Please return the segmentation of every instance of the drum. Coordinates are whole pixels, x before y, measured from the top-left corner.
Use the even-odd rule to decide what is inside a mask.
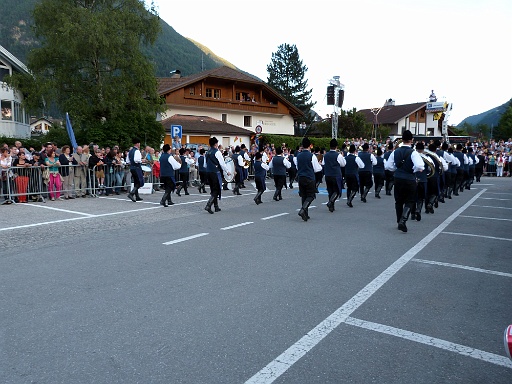
[[[143,172],[151,172],[151,167],[146,165],[142,165],[141,168]]]
[[[232,159],[233,158],[227,157],[224,160],[229,171],[230,175],[228,176],[226,172],[223,173],[224,178],[227,183],[232,183],[235,177],[235,165]]]

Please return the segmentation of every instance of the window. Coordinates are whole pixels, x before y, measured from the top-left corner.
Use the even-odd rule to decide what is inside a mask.
[[[236,100],[241,101],[251,101],[251,100],[248,93],[244,92],[237,92],[236,95]]]
[[[220,99],[221,95],[221,90],[219,89],[214,89],[214,98],[219,99]]]
[[[1,110],[2,120],[12,120],[13,115],[12,110],[12,102],[8,100],[2,100],[0,106],[1,104]]]
[[[244,127],[252,127],[252,117],[250,116],[244,116]]]
[[[195,95],[195,88],[193,87],[189,87],[189,95]]]
[[[4,77],[10,74],[9,69],[7,68],[0,67],[0,82],[3,82]]]
[[[206,97],[207,97],[211,98],[213,94],[213,89],[209,88],[206,88]]]
[[[434,128],[428,128],[427,131],[427,136],[434,136]]]
[[[221,118],[222,120],[222,122],[227,122],[227,114],[223,113]]]

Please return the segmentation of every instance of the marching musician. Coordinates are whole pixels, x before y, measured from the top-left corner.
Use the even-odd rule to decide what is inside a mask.
[[[211,209],[212,203],[214,206],[215,212],[220,212],[221,210],[218,204],[218,201],[221,197],[221,189],[222,181],[221,170],[224,170],[229,177],[231,174],[226,166],[222,154],[218,148],[218,139],[212,136],[209,140],[210,149],[206,155],[206,167],[208,179],[210,187],[210,197],[204,209],[211,214],[215,213]]]
[[[200,182],[199,188],[198,186],[199,193],[207,193],[205,187],[205,185],[207,181],[206,164],[205,154],[205,150],[206,149],[202,148],[199,151],[199,156],[197,160]]]
[[[171,155],[171,148],[169,144],[164,144],[160,158],[160,179],[164,187],[164,195],[159,203],[165,207],[167,207],[174,204],[171,198],[171,194],[174,190],[176,185],[176,181],[174,177],[174,171],[181,168],[181,164]]]
[[[367,202],[366,197],[368,193],[373,185],[373,179],[372,181],[373,171],[373,166],[377,165],[377,161],[373,153],[369,153],[369,147],[368,143],[364,143],[362,147],[362,151],[359,152],[358,156],[362,161],[365,167],[358,169],[359,175],[360,191],[361,197],[361,201],[365,203]]]
[[[472,147],[469,147],[467,156],[470,158],[469,175],[469,181],[466,187],[469,191],[474,180],[475,176],[476,165],[478,164],[479,160],[477,156],[475,156],[474,152]]]
[[[133,145],[128,154],[128,159],[129,163],[130,171],[134,185],[133,189],[128,193],[128,198],[134,202],[143,200],[139,195],[138,190],[144,186],[144,180],[142,170],[142,156],[140,150],[140,139],[134,138],[132,141]]]
[[[241,144],[240,149],[240,154],[244,161],[249,163],[250,165],[251,159],[246,148],[245,144]],[[243,172],[241,176],[241,183],[240,188],[245,188],[244,182],[248,179],[248,169],[244,167],[243,168]]]
[[[373,170],[375,189],[375,198],[381,199],[380,192],[384,184],[385,177],[384,160],[382,150],[381,148],[377,148],[376,157],[377,164],[373,166]]]
[[[411,147],[413,136],[410,130],[405,130],[402,135],[403,145],[395,150],[390,156],[388,160],[385,164],[385,168],[394,172],[395,183],[394,184],[395,210],[399,230],[403,232],[407,232],[407,228],[406,223],[415,203],[416,187],[416,179],[415,172],[420,172],[424,170],[424,164],[418,152],[413,151]]]
[[[394,183],[394,172],[389,170],[385,169],[385,185],[386,195],[392,196],[391,195],[391,191],[393,187]],[[389,157],[393,151],[394,147],[392,141],[387,144],[386,152],[384,154],[384,162],[388,161]]]
[[[318,161],[317,157],[310,151],[311,141],[305,136],[302,141],[303,150],[295,156],[295,159],[299,181],[299,195],[301,199],[302,206],[298,214],[305,222],[310,218],[308,214],[308,209],[310,205],[316,197],[315,193],[316,189],[315,180],[315,172],[320,172],[322,168]]]
[[[276,151],[276,155],[272,159],[269,165],[269,169],[272,169],[272,173],[274,178],[275,188],[275,192],[273,198],[273,200],[277,201],[282,200],[282,195],[281,193],[282,189],[286,184],[286,170],[291,168],[291,165],[288,159],[283,156],[283,151],[282,147],[277,147],[275,151]]]
[[[427,191],[426,206],[425,213],[434,213],[434,205],[437,209],[438,205],[437,202],[441,193],[439,188],[441,175],[448,169],[448,165],[442,158],[438,157],[441,162],[441,165],[435,157],[429,153],[425,154],[431,158],[434,165],[434,169],[435,173],[427,180]],[[436,145],[432,143],[428,147],[429,151],[434,154],[436,153]]]
[[[323,156],[322,163],[324,171],[327,190],[329,199],[327,205],[330,212],[334,212],[335,208],[335,202],[342,194],[343,182],[341,168],[346,166],[346,162],[342,154],[337,152],[338,143],[337,140],[333,138],[330,142],[330,151]]]
[[[356,148],[354,144],[349,145],[349,152],[345,159],[346,162],[345,171],[347,190],[347,205],[351,208],[353,208],[352,201],[359,189],[359,175],[358,170],[365,166],[361,159],[357,156],[356,152]]]
[[[467,150],[465,146],[463,149],[462,147],[462,152],[464,156],[463,177],[463,181],[461,187],[461,191],[462,193],[464,189],[469,189],[468,185],[469,185],[470,178],[469,173],[470,166],[472,165],[472,160],[467,154]]]
[[[461,164],[458,158],[454,156],[454,152],[452,147],[448,147],[448,153],[451,157],[452,161],[449,168],[450,174],[450,184],[448,184],[447,196],[448,200],[452,198],[452,192],[453,192],[455,196],[454,185],[456,183],[457,173],[457,166]],[[443,143],[443,147],[444,149],[444,145]]]
[[[289,185],[290,189],[293,189],[293,182],[296,178],[297,170],[295,163],[295,152],[292,148],[289,153],[288,158],[289,164],[290,162],[291,166],[288,170],[289,180]]]
[[[462,144],[457,144],[453,154],[457,159],[459,163],[456,168],[456,175],[455,180],[453,186],[454,186],[453,193],[455,196],[459,196],[459,189],[462,193],[463,189],[464,167],[466,161],[462,152]]]
[[[243,175],[244,167],[245,163],[243,158],[240,154],[241,150],[240,146],[237,145],[234,150],[234,154],[232,155],[232,159],[234,163],[235,167],[235,186],[233,190],[233,194],[238,195],[242,195],[239,191],[241,185],[243,181],[242,179]]]
[[[263,161],[263,156],[261,152],[257,152],[255,156],[254,168],[255,180],[257,191],[257,193],[254,199],[255,203],[258,205],[262,203],[261,196],[266,189],[266,185],[265,181],[266,177],[266,171],[270,170],[267,163]]]
[[[189,155],[189,149],[181,148],[180,147],[179,151],[181,162],[181,166],[179,170],[179,175],[181,183],[176,190],[176,194],[181,197],[180,191],[184,188],[185,195],[189,195],[188,189],[189,175],[190,175],[189,171],[190,165],[194,164],[194,160]]]
[[[411,209],[411,219],[416,219],[417,221],[421,221],[421,211],[423,207],[427,194],[427,172],[422,170],[415,173],[417,183],[416,192],[416,204],[415,209]],[[416,143],[416,150],[420,155],[424,153],[424,143],[421,141]]]

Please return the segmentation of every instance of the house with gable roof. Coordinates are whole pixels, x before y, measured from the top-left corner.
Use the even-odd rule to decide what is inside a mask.
[[[451,109],[451,104],[444,102],[422,102],[400,105],[395,105],[395,100],[388,99],[382,108],[365,109],[358,111],[364,115],[367,122],[379,126],[386,126],[391,128],[390,136],[393,138],[401,137],[403,131],[410,130],[416,136],[441,137],[443,129],[443,120],[446,124],[446,115]]]
[[[167,109],[161,119],[166,131],[166,137],[164,141],[169,144],[172,140],[170,130],[171,120],[183,122],[182,127],[183,135],[182,142],[206,143],[211,136],[217,136],[223,145],[237,145],[235,139],[241,135],[245,137],[257,131],[273,134],[294,135],[294,121],[301,119],[303,115],[302,111],[289,102],[271,87],[257,78],[235,69],[224,66],[185,77],[181,77],[179,71],[173,76],[166,78],[158,78],[158,94],[164,98]]]
[[[28,68],[19,60],[0,44],[0,109],[1,113],[0,126],[0,136],[23,138],[31,138],[30,116],[26,112],[22,106],[23,99],[23,95],[14,89],[8,88],[4,81],[5,77],[17,72],[29,74]]]

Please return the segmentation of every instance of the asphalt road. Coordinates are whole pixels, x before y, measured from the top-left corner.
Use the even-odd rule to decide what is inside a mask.
[[[253,204],[254,189],[249,183],[242,196],[225,195],[220,204],[223,211],[210,216],[203,208],[208,196],[191,189],[191,196],[174,197],[175,205],[164,209],[158,203],[162,193],[144,196],[144,202],[133,203],[123,196],[0,206],[0,383],[425,383],[512,383],[512,362],[504,355],[503,332],[512,321],[512,263],[511,240],[512,178],[483,178],[481,183],[441,205],[434,215],[422,215],[422,222],[408,222],[408,234],[396,230],[393,197],[383,195],[380,201],[370,194],[366,205],[356,197],[352,210],[339,200],[334,213],[327,212],[325,191],[316,197],[307,223],[297,215],[300,201],[296,189],[284,191],[282,202],[271,201],[272,192],[264,193],[262,205]]]

